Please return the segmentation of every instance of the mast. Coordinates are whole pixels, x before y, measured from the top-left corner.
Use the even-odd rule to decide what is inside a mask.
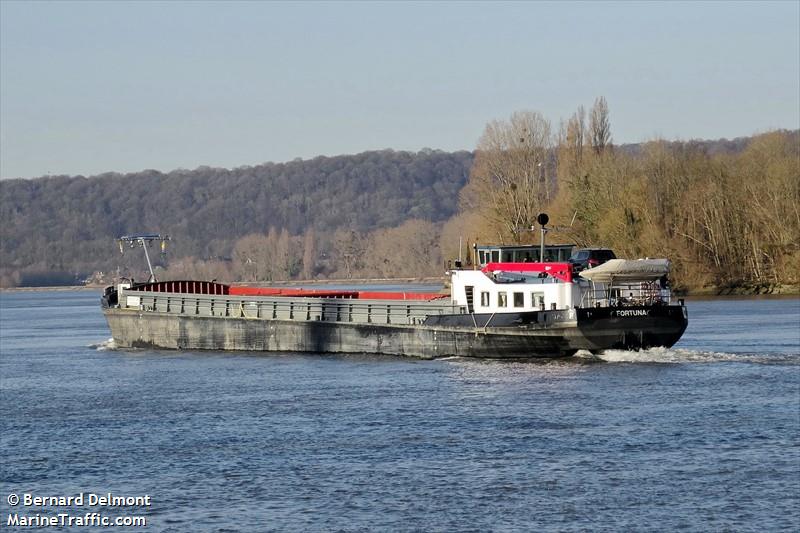
[[[162,255],[166,253],[166,241],[172,240],[168,235],[152,234],[136,234],[132,235],[121,236],[117,240],[119,246],[120,252],[124,253],[124,243],[128,244],[131,249],[139,245],[143,248],[150,275],[149,282],[157,282],[147,248],[155,241],[159,241]]]
[[[540,252],[539,261],[544,262],[545,241],[545,237],[547,230],[545,227],[549,220],[549,216],[545,213],[540,213],[537,217],[537,221],[541,226]]]

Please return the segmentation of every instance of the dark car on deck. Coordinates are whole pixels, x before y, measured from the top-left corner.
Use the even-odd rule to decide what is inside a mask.
[[[576,272],[600,265],[612,259],[617,259],[612,250],[604,248],[582,248],[575,250],[569,260]]]

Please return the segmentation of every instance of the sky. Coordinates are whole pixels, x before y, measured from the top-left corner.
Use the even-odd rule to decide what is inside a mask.
[[[127,172],[211,166],[228,168],[390,148],[396,150],[473,150],[488,121],[508,118],[514,111],[539,111],[556,125],[582,105],[588,108],[601,95],[608,99],[614,143],[640,142],[652,139],[733,138],[775,129],[800,127],[800,2],[490,2],[153,2],[24,2],[0,0],[0,176],[7,178],[65,174],[90,176],[108,171]]]

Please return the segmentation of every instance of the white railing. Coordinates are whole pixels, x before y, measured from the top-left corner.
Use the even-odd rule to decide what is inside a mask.
[[[658,281],[644,281],[628,283],[615,283],[610,286],[597,287],[593,285],[583,291],[581,298],[581,307],[602,307],[667,305],[671,303],[672,298],[671,291],[668,287],[661,287]]]

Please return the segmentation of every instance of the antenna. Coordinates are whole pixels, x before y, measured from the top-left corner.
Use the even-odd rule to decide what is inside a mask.
[[[144,252],[150,274],[149,282],[157,282],[147,249],[155,241],[159,241],[162,255],[166,253],[166,242],[172,239],[167,235],[163,236],[159,234],[136,234],[132,235],[121,236],[117,240],[119,246],[120,252],[124,254],[124,244],[128,244],[130,248],[141,246]]]

